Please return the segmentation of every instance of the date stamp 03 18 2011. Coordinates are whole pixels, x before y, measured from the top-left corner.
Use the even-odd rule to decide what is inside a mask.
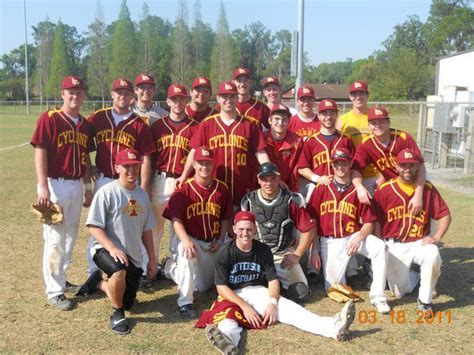
[[[452,315],[450,309],[443,312],[439,311],[431,312],[433,311],[426,311],[417,310],[412,311],[398,310],[399,311],[391,310],[388,315],[388,319],[391,324],[415,324],[417,325],[452,324]],[[381,317],[376,310],[360,310],[357,314],[358,322],[362,324],[374,324],[380,321],[380,318],[386,319],[385,317]]]

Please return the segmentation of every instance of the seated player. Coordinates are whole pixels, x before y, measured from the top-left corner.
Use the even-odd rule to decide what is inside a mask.
[[[107,274],[109,280],[103,280],[99,277],[90,277],[86,285],[90,293],[98,288],[106,294],[112,303],[113,312],[110,318],[110,324],[112,331],[118,334],[126,334],[130,332],[131,328],[124,311],[130,309],[134,303],[142,272],[141,266],[142,260],[141,246],[143,242],[149,258],[147,274],[150,279],[154,278],[156,274],[156,265],[153,245],[152,232],[155,222],[148,195],[143,189],[136,184],[142,161],[137,151],[128,148],[117,153],[115,164],[115,170],[119,174],[119,178],[99,189],[95,195],[90,209],[86,224],[90,233],[94,239],[91,249],[93,260],[101,271]],[[100,276],[99,270],[93,273]]]
[[[321,255],[326,289],[335,283],[346,284],[345,274],[350,258],[356,254],[361,254],[371,259],[373,270],[373,279],[370,290],[370,300],[380,313],[387,313],[391,310],[387,303],[385,294],[387,258],[386,246],[382,240],[371,234],[376,220],[376,216],[370,205],[360,203],[354,187],[351,182],[351,154],[346,148],[334,150],[331,157],[331,162],[334,172],[334,178],[330,184],[326,185],[321,183],[316,186],[309,200],[307,209],[311,216],[316,218],[318,233],[321,238]],[[317,253],[317,237],[313,246],[313,253]]]
[[[231,195],[226,185],[222,182],[211,177],[215,162],[212,151],[206,147],[200,147],[195,151],[193,167],[195,172],[194,178],[188,179],[171,197],[164,211],[163,216],[171,221],[174,230],[179,240],[177,261],[172,258],[166,258],[162,265],[166,279],[172,279],[178,286],[179,295],[178,302],[178,311],[181,316],[193,319],[196,315],[193,304],[194,300],[193,295],[194,290],[202,292],[208,290],[214,283],[215,260],[219,249],[223,243],[233,215]]]
[[[434,186],[428,182],[424,184],[422,192],[422,207],[419,213],[415,215],[409,211],[409,203],[415,191],[417,173],[423,163],[422,157],[415,150],[405,149],[398,153],[396,160],[397,177],[385,183],[375,192],[374,203],[379,216],[381,230],[376,232],[386,240],[388,248],[387,280],[390,288],[395,296],[400,297],[415,290],[419,281],[418,308],[423,311],[430,311],[433,315],[432,304],[432,296],[441,272],[441,258],[437,244],[439,243],[447,231],[451,220],[450,212],[444,200]],[[437,222],[436,232],[430,233],[430,222],[433,217]],[[420,266],[420,273],[411,270],[412,263]]]
[[[257,174],[259,189],[249,192],[243,197],[241,204],[241,210],[250,211],[255,214],[257,226],[256,239],[268,246],[272,251],[279,281],[290,299],[302,301],[309,293],[308,282],[300,264],[300,260],[313,241],[315,226],[314,220],[309,215],[305,208],[305,201],[301,194],[292,192],[280,186],[280,173],[276,165],[268,162],[261,165]],[[313,266],[317,269],[321,268],[319,258]],[[299,241],[297,245],[295,227],[300,233]]]
[[[345,341],[348,337],[348,329],[355,316],[355,307],[352,301],[347,302],[341,312],[332,317],[322,317],[305,309],[299,305],[285,298],[280,296],[280,287],[271,251],[269,247],[253,238],[256,232],[255,217],[252,212],[240,211],[235,215],[233,228],[237,238],[229,243],[219,253],[216,265],[216,277],[215,282],[219,296],[237,305],[241,310],[246,320],[255,328],[272,325],[278,322],[291,325],[308,332]],[[242,328],[235,319],[221,317],[217,320],[215,316],[212,323],[217,324],[208,326],[206,332],[211,343],[217,347],[223,353],[235,353],[238,349]]]

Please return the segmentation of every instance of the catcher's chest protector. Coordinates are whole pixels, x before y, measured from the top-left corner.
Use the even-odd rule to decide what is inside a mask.
[[[287,250],[293,241],[293,233],[294,223],[290,218],[290,203],[293,197],[292,193],[285,189],[281,189],[282,192],[277,199],[269,203],[262,202],[258,197],[257,191],[250,192],[247,196],[249,205],[245,206],[255,214],[257,227],[257,238],[271,248],[273,253],[281,252]]]

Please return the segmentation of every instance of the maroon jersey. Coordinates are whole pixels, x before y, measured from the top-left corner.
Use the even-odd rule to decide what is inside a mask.
[[[346,148],[352,155],[354,152],[354,146],[349,137],[342,134],[338,131],[334,135],[326,136],[318,132],[309,137],[306,141],[303,147],[302,152],[298,160],[297,169],[309,168],[316,174],[320,176],[329,176],[334,174],[330,157],[333,151],[339,148]]]
[[[194,111],[191,107],[189,103],[185,108],[186,115],[191,118],[198,122],[200,122],[205,118],[213,115],[219,113],[217,109],[210,106],[208,106],[205,110],[201,111]]]
[[[256,120],[262,125],[268,129],[271,129],[268,122],[268,118],[270,114],[270,110],[268,106],[264,103],[258,100],[252,98],[245,102],[237,102],[236,107],[240,115],[247,116],[252,118]]]
[[[285,182],[291,191],[298,192],[299,186],[298,184],[299,180],[299,176],[297,172],[296,165],[302,149],[303,147],[303,142],[302,138],[295,134],[288,131],[286,137],[280,141],[276,141],[272,138],[271,131],[269,130],[263,133],[266,144],[267,144],[265,149],[271,161],[276,164],[281,175],[281,179]]]
[[[409,194],[402,189],[402,185],[397,179],[393,179],[381,185],[379,189],[375,191],[373,203],[374,207],[378,214],[378,219],[382,228],[382,236],[386,239],[394,238],[404,242],[409,242],[418,240],[426,236],[430,235],[430,222],[431,218],[437,220],[451,213],[444,200],[434,186],[430,183],[426,181],[423,192],[423,208],[417,216],[413,216],[409,211],[408,205],[414,194],[414,184]]]
[[[239,205],[242,198],[247,191],[256,187],[256,176],[250,172],[253,166],[257,165],[255,153],[265,149],[265,143],[262,133],[257,122],[249,117],[243,116],[237,116],[233,123],[229,126],[224,123],[220,117],[220,113],[203,120],[199,125],[196,133],[190,141],[190,147],[196,149],[201,146],[206,146],[212,150],[215,157],[214,176],[227,184],[232,195],[233,205]]]
[[[396,157],[401,150],[409,148],[416,151],[421,158],[422,156],[416,143],[408,133],[394,129],[390,129],[390,139],[387,146],[382,145],[378,139],[372,134],[364,138],[361,144],[358,145],[355,154],[353,164],[353,168],[361,172],[367,166],[372,163],[379,171],[387,181],[393,178],[399,177],[396,168]]]
[[[343,192],[338,191],[334,182],[327,186],[323,184],[318,184],[312,192],[307,208],[310,215],[316,217],[318,232],[318,236],[329,237],[346,237],[360,230],[361,226],[360,222],[367,223],[375,222],[377,218],[370,205],[360,203],[357,197],[356,188],[352,185]]]
[[[116,177],[114,166],[115,158],[119,151],[129,148],[137,150],[143,156],[152,155],[156,150],[150,130],[148,126],[139,116],[134,113],[127,119],[122,121],[116,126],[112,114],[112,107],[97,111],[87,119],[92,125],[92,129],[97,147],[97,151],[95,163],[99,171],[108,177]]]
[[[69,177],[72,178],[80,178],[84,176],[86,169],[86,158],[89,152],[94,151],[95,147],[92,136],[92,131],[91,126],[85,118],[79,115],[79,120],[76,125],[60,108],[42,113],[36,123],[36,127],[30,143],[35,147],[44,148],[47,152],[47,176],[51,178]]]
[[[181,188],[173,193],[163,213],[164,217],[170,220],[174,218],[181,220],[184,225],[187,234],[197,239],[208,242],[219,238],[221,225],[221,221],[232,219],[233,213],[232,202],[229,190],[225,184],[217,179],[213,179],[211,185],[205,188],[199,185],[193,177],[186,181]]]
[[[290,119],[288,126],[288,130],[300,136],[305,140],[315,133],[319,132],[321,125],[316,114],[313,121],[309,122],[305,122],[301,120],[298,114],[294,114]]]
[[[178,175],[182,174],[189,150],[189,142],[197,130],[198,123],[192,119],[186,118],[179,122],[174,122],[168,115],[152,124],[151,129],[152,135],[157,147],[157,152],[154,161],[154,168],[162,172],[166,172]]]

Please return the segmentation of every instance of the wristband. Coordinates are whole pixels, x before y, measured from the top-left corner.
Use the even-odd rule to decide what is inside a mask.
[[[92,189],[92,184],[90,183],[84,183],[84,188],[85,186],[86,191],[91,191]]]
[[[272,305],[278,306],[278,300],[274,297],[270,297],[270,298],[268,303],[270,304],[274,304]]]
[[[316,174],[315,174],[311,176],[311,182],[312,182],[316,184],[318,182],[319,178],[320,177]]]

